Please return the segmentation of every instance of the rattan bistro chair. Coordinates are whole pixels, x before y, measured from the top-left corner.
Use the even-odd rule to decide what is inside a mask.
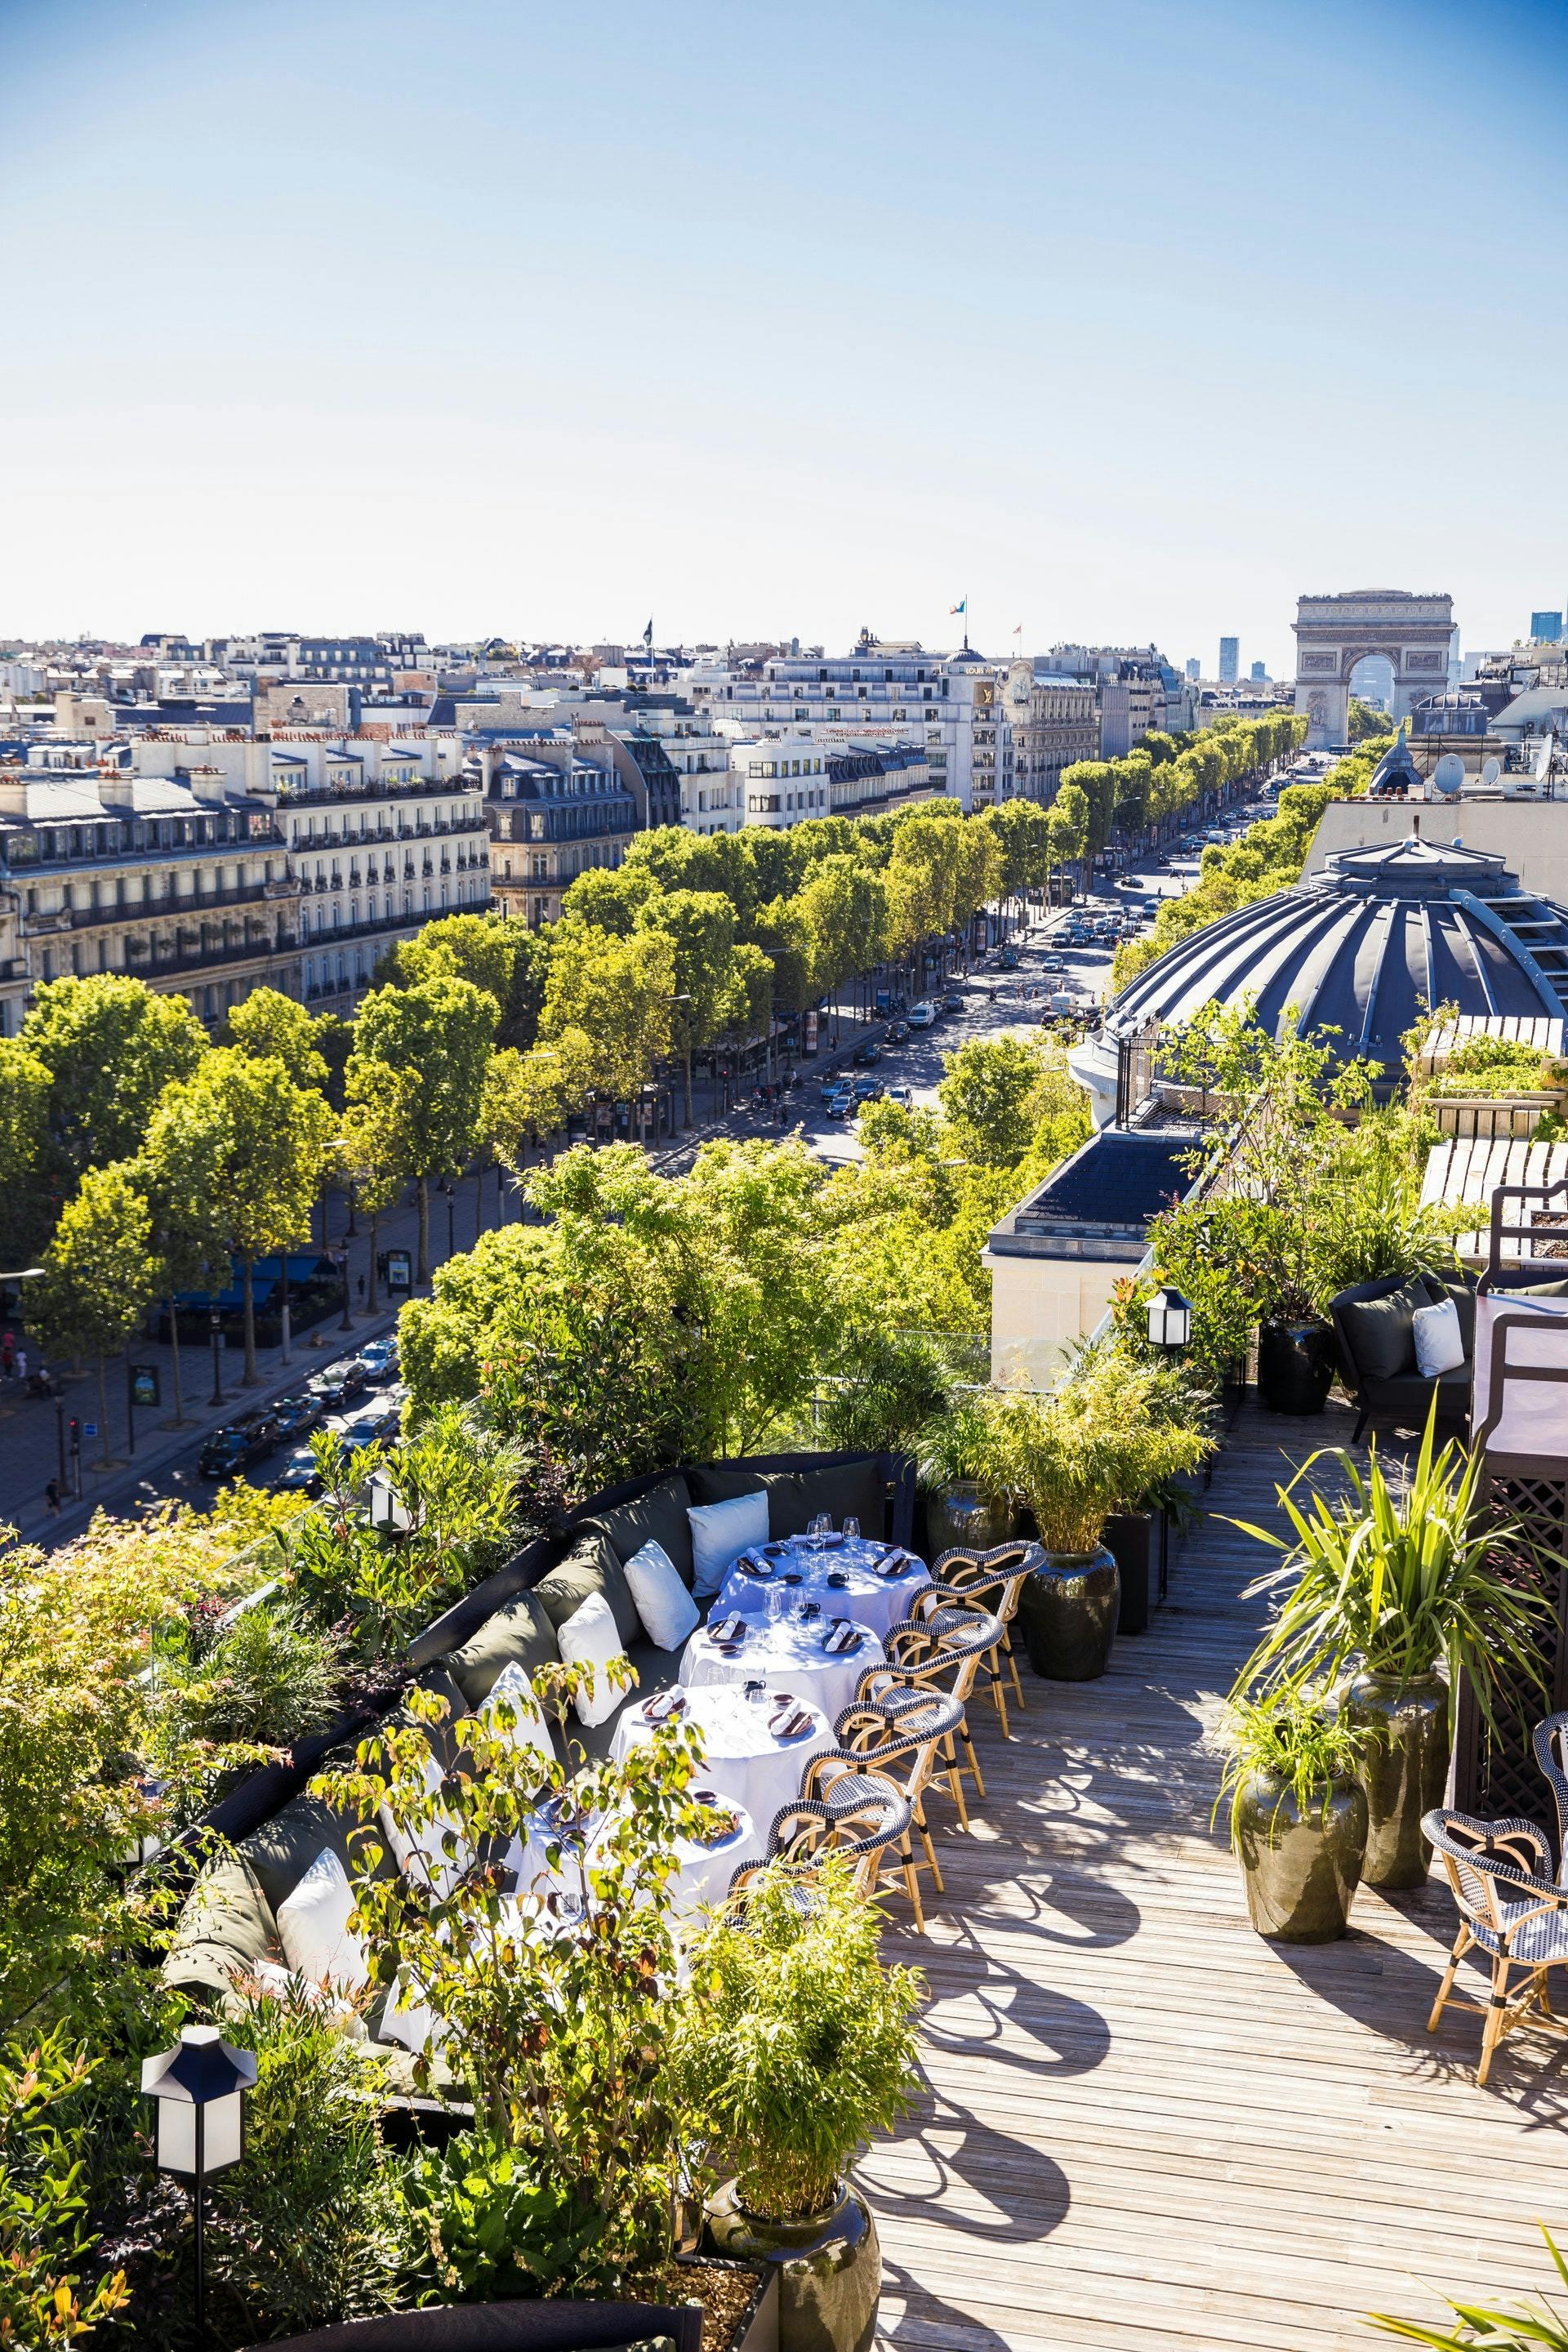
[[[1488,1822],[1438,1809],[1424,1816],[1423,1831],[1442,1860],[1460,1916],[1459,1928],[1427,2025],[1434,2032],[1450,1997],[1458,1963],[1473,1946],[1488,1953],[1491,1962],[1491,1986],[1486,2003],[1460,2000],[1455,2004],[1485,2017],[1477,2082],[1484,2086],[1495,2051],[1512,2026],[1532,2011],[1541,2023],[1563,2029],[1551,2005],[1547,1972],[1554,1966],[1568,1966],[1568,1891],[1552,1880],[1550,1843],[1534,1824],[1518,1817]]]
[[[986,1660],[991,1689],[1005,1737],[1010,1737],[1003,1680],[1004,1670],[1011,1681],[1015,1703],[1021,1711],[1026,1707],[1011,1633],[1025,1582],[1046,1558],[1041,1546],[1020,1538],[983,1551],[955,1548],[941,1555],[931,1568],[933,1584],[917,1598],[910,1613],[918,1622],[924,1607],[951,1601],[994,1613],[1003,1628],[999,1643]]]
[[[748,1885],[763,1871],[777,1867],[794,1877],[810,1879],[825,1853],[832,1853],[853,1861],[855,1891],[868,1898],[879,1885],[882,1854],[889,1844],[905,1838],[911,1817],[910,1806],[895,1781],[862,1766],[821,1798],[795,1800],[775,1815],[770,1828],[767,1856],[762,1863],[741,1865],[730,1878],[729,1901],[743,1900]]]
[[[1538,1768],[1551,1789],[1556,1807],[1559,1836],[1559,1863],[1557,1875],[1559,1885],[1568,1885],[1568,1712],[1560,1712],[1544,1718],[1536,1727],[1531,1738]]]
[[[955,1731],[963,1713],[960,1704],[939,1692],[915,1694],[916,1704],[899,1708],[869,1701],[855,1703],[840,1714],[836,1727],[837,1748],[819,1752],[807,1765],[800,1791],[805,1799],[844,1796],[857,1776],[870,1770],[893,1780],[900,1789],[911,1812],[898,1848],[879,1865],[879,1885],[885,1867],[901,1873],[919,1933],[925,1930],[918,1873],[928,1866],[939,1895],[944,1887],[923,1809],[923,1791],[936,1770],[941,1744]],[[925,1853],[923,1864],[915,1854],[913,1840],[917,1832]]]
[[[1000,1622],[989,1613],[956,1605],[931,1607],[921,1618],[904,1621],[892,1629],[885,1644],[886,1664],[865,1671],[857,1688],[856,1702],[889,1702],[898,1706],[900,1689],[936,1690],[956,1701],[961,1711],[958,1722],[943,1739],[941,1751],[963,1827],[969,1827],[961,1776],[967,1771],[982,1801],[986,1794],[967,1720],[966,1706],[978,1674],[1000,1639]],[[957,1748],[961,1743],[964,1760],[960,1763]]]

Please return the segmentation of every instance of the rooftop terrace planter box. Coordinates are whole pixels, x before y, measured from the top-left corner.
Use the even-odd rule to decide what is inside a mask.
[[[690,2271],[693,2299],[667,2304],[613,2299],[556,2297],[437,2306],[335,2325],[272,2343],[265,2352],[624,2352],[624,2347],[664,2338],[679,2352],[703,2352],[702,2273],[723,2273],[751,2286],[731,2324],[718,2336],[719,2352],[779,2352],[777,2276],[763,2268],[705,2258],[694,2263],[677,2262]]]

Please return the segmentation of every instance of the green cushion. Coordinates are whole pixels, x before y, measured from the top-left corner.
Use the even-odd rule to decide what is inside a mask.
[[[274,1916],[325,1846],[337,1851],[352,1881],[357,1860],[368,1841],[383,1850],[377,1876],[395,1870],[379,1827],[365,1827],[306,1791],[294,1798],[276,1815],[239,1843],[239,1850]],[[323,1759],[323,1769],[352,1762],[352,1751],[343,1749]]]
[[[1413,1321],[1415,1311],[1432,1303],[1424,1286],[1413,1281],[1382,1298],[1345,1301],[1339,1311],[1358,1372],[1363,1380],[1384,1381],[1415,1371],[1415,1364]]]
[[[280,1957],[276,1922],[257,1879],[239,1853],[226,1851],[203,1871],[182,1912],[162,1972],[165,1985],[224,1997],[233,1990],[235,1978],[255,1974],[263,1961]]]
[[[691,1499],[697,1507],[704,1507],[738,1496],[765,1491],[763,1478],[755,1473],[716,1464],[693,1469],[687,1474]]]
[[[541,1665],[560,1660],[554,1626],[535,1591],[525,1591],[486,1621],[476,1634],[443,1662],[460,1687],[468,1708],[478,1708],[488,1696],[500,1674],[510,1664],[520,1664],[531,1676]]]
[[[770,1537],[775,1539],[805,1533],[813,1517],[826,1512],[837,1530],[847,1515],[858,1517],[863,1536],[879,1540],[884,1533],[886,1512],[886,1482],[875,1462],[828,1465],[816,1470],[763,1472],[762,1482],[768,1496]]]
[[[693,1581],[692,1541],[687,1514],[692,1496],[685,1477],[672,1474],[637,1499],[600,1513],[584,1524],[585,1528],[604,1532],[622,1565],[649,1540],[658,1541],[689,1591]]]
[[[600,1593],[610,1606],[621,1641],[628,1645],[641,1635],[641,1624],[625,1573],[606,1536],[596,1531],[581,1536],[563,1560],[552,1567],[533,1591],[555,1633],[591,1594]]]

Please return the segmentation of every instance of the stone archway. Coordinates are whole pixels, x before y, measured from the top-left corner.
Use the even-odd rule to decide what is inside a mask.
[[[1368,655],[1383,655],[1394,667],[1394,720],[1404,719],[1418,700],[1447,687],[1453,623],[1451,597],[1374,589],[1326,596],[1301,596],[1294,626],[1298,646],[1295,708],[1309,716],[1308,749],[1321,749],[1346,741],[1351,677],[1358,663]]]

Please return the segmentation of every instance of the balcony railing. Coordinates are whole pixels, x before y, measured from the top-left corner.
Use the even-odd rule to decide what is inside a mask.
[[[210,948],[187,950],[170,956],[132,955],[128,950],[125,970],[134,976],[153,982],[169,974],[249,961],[297,956],[300,952],[297,941],[280,937],[276,940],[263,934],[242,941],[233,941]]]
[[[36,936],[130,923],[143,923],[212,908],[254,903],[294,896],[293,884],[272,881],[219,889],[209,889],[116,904],[59,909],[50,914],[35,914],[26,919],[29,934]]]

